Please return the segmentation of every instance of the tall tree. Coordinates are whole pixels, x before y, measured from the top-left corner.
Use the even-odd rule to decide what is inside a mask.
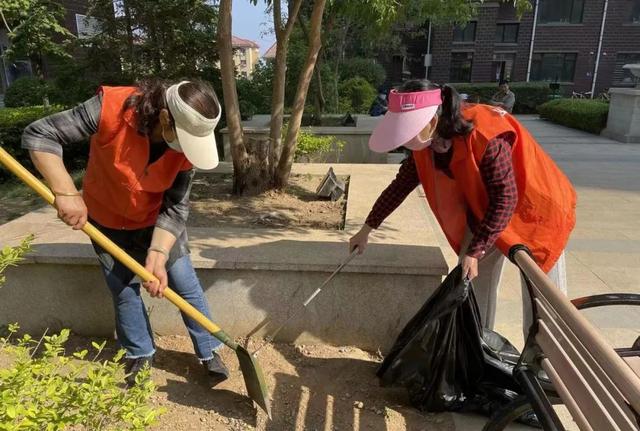
[[[101,24],[101,31],[86,43],[95,51],[105,53],[107,58],[116,58],[120,61],[123,72],[135,79],[149,75],[170,78],[199,75],[202,70],[215,67],[217,59],[215,45],[218,15],[218,9],[207,0],[167,0],[159,1],[137,0],[89,0],[89,15],[99,20]]]
[[[68,57],[67,43],[74,38],[73,34],[62,25],[65,13],[65,9],[58,2],[46,0],[0,0],[0,13],[3,24],[7,31],[10,45],[5,55],[10,59],[29,58],[35,70],[36,75],[45,78],[44,58],[48,56],[57,57]]]

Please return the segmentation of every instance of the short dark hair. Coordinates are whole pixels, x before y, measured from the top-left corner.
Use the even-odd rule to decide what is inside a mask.
[[[510,81],[507,79],[503,79],[499,81],[499,85],[501,86],[502,85],[509,85]]]
[[[463,117],[461,111],[462,100],[455,88],[449,85],[440,86],[427,80],[409,80],[404,83],[398,91],[402,93],[406,93],[422,91],[434,89],[441,89],[442,93],[442,104],[438,110],[439,120],[436,127],[436,132],[439,137],[446,139],[450,139],[456,136],[465,136],[473,130],[474,124]]]

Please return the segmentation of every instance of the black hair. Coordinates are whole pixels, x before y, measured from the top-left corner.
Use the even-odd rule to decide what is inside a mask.
[[[398,91],[402,93],[406,93],[430,90],[435,89],[441,89],[442,93],[442,104],[438,111],[438,123],[436,127],[436,134],[440,137],[446,139],[450,139],[456,136],[463,136],[468,134],[473,130],[474,124],[467,120],[462,116],[461,109],[462,100],[455,88],[449,85],[440,86],[427,80],[409,80],[402,84]]]
[[[499,81],[499,86],[503,85],[507,85],[511,82],[507,79],[503,79]]]
[[[167,89],[172,83],[157,79],[141,80],[136,86],[138,90],[124,101],[123,109],[134,109],[136,116],[136,127],[139,134],[149,136],[158,123],[160,111],[167,108],[165,94]],[[200,80],[194,80],[179,86],[179,95],[186,103],[207,118],[213,119],[217,117],[219,103],[216,94],[209,84]],[[173,118],[170,113],[170,119],[173,124]]]

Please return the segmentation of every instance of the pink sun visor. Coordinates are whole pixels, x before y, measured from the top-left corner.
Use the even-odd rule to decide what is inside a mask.
[[[405,144],[417,135],[421,130],[425,128],[435,115],[441,103],[441,89],[433,89],[424,91],[403,93],[393,90],[389,94],[388,111],[375,128],[369,140],[369,146],[372,151],[381,153],[391,151]]]

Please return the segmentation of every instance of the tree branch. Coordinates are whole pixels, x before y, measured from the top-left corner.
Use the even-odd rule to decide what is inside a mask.
[[[281,37],[283,29],[282,28],[282,19],[281,4],[281,0],[273,0],[273,18],[274,28],[276,35],[276,39],[279,39]]]
[[[292,8],[290,9],[290,13],[287,19],[287,23],[284,30],[287,38],[291,33],[300,9],[301,8],[302,0],[294,0]]]
[[[4,13],[2,9],[0,9],[0,14],[4,23],[4,24],[10,34],[11,33],[13,32],[11,28],[9,26],[5,17]]]

